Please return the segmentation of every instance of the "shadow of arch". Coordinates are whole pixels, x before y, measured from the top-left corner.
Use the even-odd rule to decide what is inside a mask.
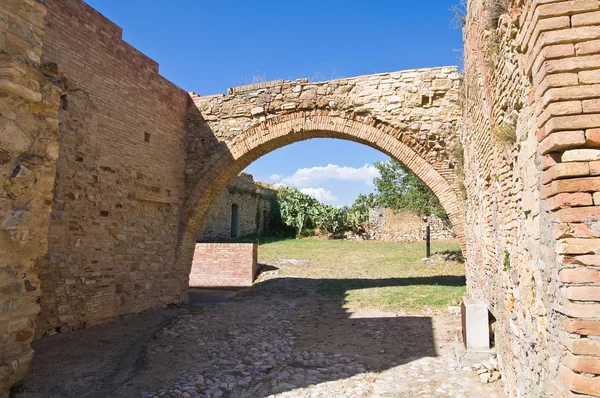
[[[464,222],[461,201],[455,185],[455,173],[448,162],[435,160],[435,156],[414,140],[397,129],[369,117],[358,120],[331,114],[327,111],[308,112],[299,111],[279,115],[267,121],[250,128],[225,145],[219,145],[220,154],[210,154],[214,161],[192,188],[188,187],[189,195],[182,209],[180,225],[180,239],[178,251],[178,263],[189,274],[197,236],[211,207],[230,181],[255,160],[272,151],[290,144],[314,138],[333,138],[349,140],[369,146],[382,152],[403,164],[422,180],[438,198],[449,217],[464,253],[465,247]]]

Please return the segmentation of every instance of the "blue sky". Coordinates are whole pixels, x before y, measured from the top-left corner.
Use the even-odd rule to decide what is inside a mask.
[[[145,0],[87,0],[89,4],[123,28],[124,39],[160,64],[160,73],[183,89],[205,95],[226,92],[227,88],[252,82],[253,76],[261,76],[268,80],[308,78],[314,81],[407,69],[458,64],[462,45],[461,32],[451,28],[452,13],[449,9],[459,0],[355,0],[251,1]],[[290,145],[265,155],[246,169],[257,179],[297,186],[328,203],[338,205],[352,203],[358,193],[369,193],[373,188],[367,179],[372,176],[374,162],[389,159],[385,155],[368,147],[347,141],[328,139],[316,139]]]

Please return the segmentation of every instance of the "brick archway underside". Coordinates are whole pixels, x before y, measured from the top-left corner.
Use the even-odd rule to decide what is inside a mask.
[[[180,230],[179,263],[185,269],[189,268],[195,247],[196,238],[202,227],[206,216],[212,205],[230,181],[251,163],[269,152],[293,143],[314,138],[333,138],[344,139],[364,144],[381,151],[403,164],[418,176],[436,195],[447,213],[464,252],[465,245],[464,228],[461,201],[453,179],[449,181],[449,176],[454,177],[455,173],[449,162],[426,160],[427,152],[417,143],[394,128],[380,123],[375,119],[367,117],[359,120],[330,115],[326,111],[318,112],[307,112],[299,111],[280,115],[253,127],[238,135],[235,140],[222,146],[221,153],[213,157],[215,161],[190,190],[190,194],[183,208],[183,215]]]

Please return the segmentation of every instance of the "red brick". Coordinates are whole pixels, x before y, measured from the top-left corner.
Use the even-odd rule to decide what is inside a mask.
[[[561,293],[563,297],[571,300],[582,301],[600,301],[600,286],[568,286],[561,288]]]
[[[577,372],[583,373],[594,374],[600,374],[600,357],[581,356],[575,355],[571,353],[567,353],[565,360],[565,364],[571,369]]]
[[[542,198],[547,198],[559,193],[580,192],[589,192],[600,191],[600,177],[587,177],[583,178],[576,178],[559,180],[555,180],[548,184],[543,186],[542,191]]]
[[[578,73],[579,82],[582,84],[588,84],[586,85],[600,83],[600,69],[597,69],[595,70],[582,71]],[[585,96],[585,97],[590,98],[589,96]]]
[[[583,130],[578,131],[562,131],[552,134],[547,135],[540,143],[540,153],[545,154],[561,150],[580,147],[585,144],[585,135]],[[546,131],[549,131],[548,128],[549,123],[553,123],[554,117],[546,126]]]
[[[600,266],[600,255],[583,255],[579,256],[559,256],[559,261],[565,264],[571,265],[590,266]]]
[[[572,333],[589,336],[587,335],[600,336],[600,321],[586,320],[575,319],[569,318],[565,318],[563,323],[567,332]]]
[[[581,115],[553,117],[545,125],[546,134],[550,134],[554,132],[575,129],[587,129],[600,127],[600,114],[585,114]],[[571,147],[575,147],[585,143],[585,136],[576,136],[572,134],[569,134],[573,140]],[[560,142],[565,142],[566,137]]]
[[[562,269],[559,274],[560,281],[564,283],[600,283],[600,270],[581,268]]]
[[[600,391],[600,378],[596,377],[589,377],[575,373],[567,367],[561,364],[559,367],[559,376],[564,385],[570,390],[577,393],[598,396],[598,391]]]
[[[570,317],[577,318],[597,318],[600,313],[600,304],[582,303],[575,303],[567,301],[558,307],[558,312],[562,313]],[[600,341],[597,342],[600,343]]]
[[[556,164],[561,162],[561,154],[559,153],[554,152],[542,156],[542,170],[546,170]],[[599,133],[599,137],[600,139],[600,135]],[[599,144],[600,146],[600,141]]]
[[[577,238],[566,238],[558,241],[556,245],[556,250],[558,254],[598,254],[597,250],[600,248],[600,239],[594,238],[587,239]]]
[[[596,12],[591,12],[573,15],[571,17],[571,22],[573,27],[583,26],[590,25],[600,25],[600,11],[594,11]]]
[[[574,238],[600,238],[600,233],[591,230],[587,224],[581,223],[566,223],[557,223],[553,226],[555,239]]]
[[[561,333],[560,340],[569,351],[574,354],[579,355],[600,355],[600,340],[594,340],[586,338],[573,338],[565,333]],[[598,310],[597,314],[600,314],[600,304],[591,304],[591,306],[596,306]]]
[[[594,41],[590,41],[579,43],[578,42],[575,46],[577,55],[584,55],[595,54],[600,53],[600,40],[592,40]]]
[[[583,109],[581,101],[567,101],[563,102],[554,102],[549,104],[540,115],[537,120],[537,126],[541,127],[552,117],[566,115],[581,114]],[[545,129],[544,132],[545,135]]]
[[[566,163],[560,163],[543,172],[542,182],[546,184],[554,180],[559,179],[573,177],[578,177],[585,176],[589,175],[590,170],[588,162],[568,162]]]
[[[582,101],[583,111],[583,112],[588,113],[600,113],[600,98],[595,98],[597,99],[591,99]]]
[[[568,207],[585,206],[591,206],[593,203],[592,199],[592,195],[588,193],[561,193],[547,200],[548,210],[554,210],[558,208]]]

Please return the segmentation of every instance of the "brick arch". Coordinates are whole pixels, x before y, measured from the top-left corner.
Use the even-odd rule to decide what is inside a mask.
[[[252,127],[237,136],[235,140],[223,145],[220,154],[214,157],[215,161],[191,190],[188,198],[183,207],[180,227],[179,264],[189,271],[197,236],[201,229],[208,211],[230,181],[251,163],[269,152],[290,144],[313,138],[337,138],[361,143],[383,152],[400,162],[417,175],[436,195],[447,213],[464,252],[465,247],[464,224],[461,201],[454,186],[455,173],[448,162],[438,161],[413,139],[405,135],[399,130],[369,117],[346,117],[338,115],[331,115],[327,110],[307,112],[301,111],[282,114]]]

